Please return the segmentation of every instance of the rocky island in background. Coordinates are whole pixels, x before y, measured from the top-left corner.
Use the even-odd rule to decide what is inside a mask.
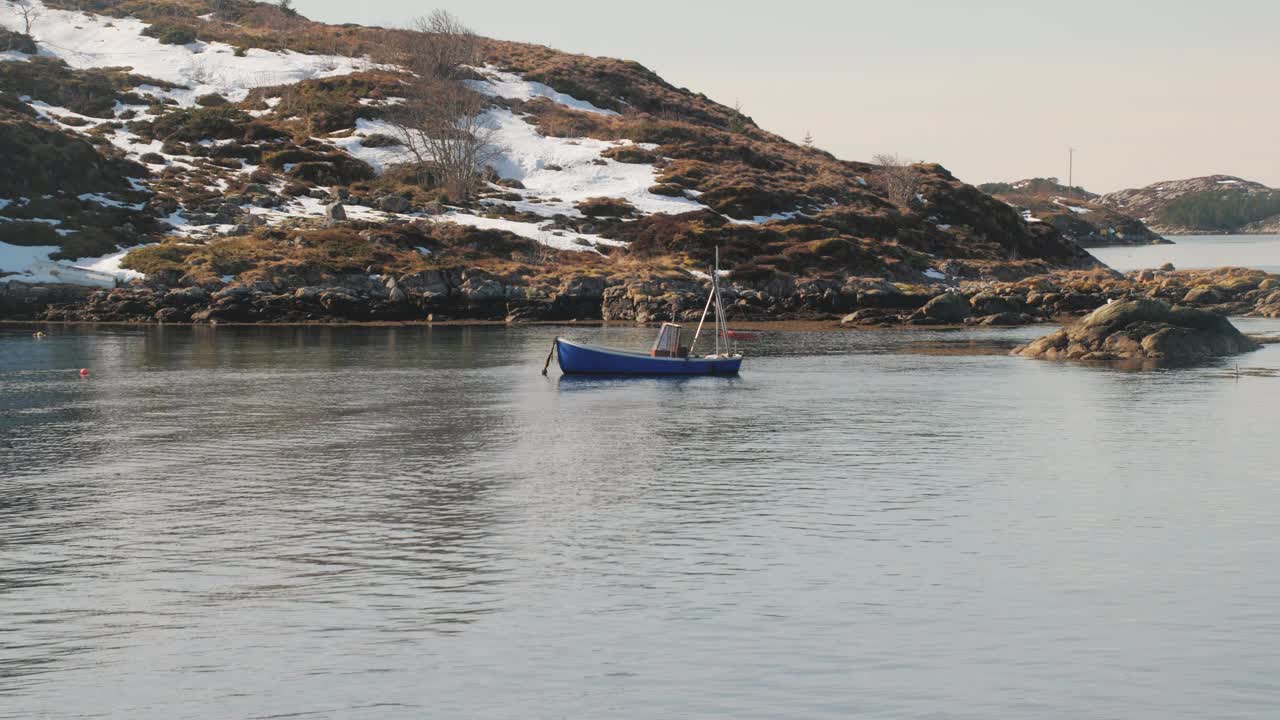
[[[1043,222],[1052,226],[1065,236],[1086,248],[1162,244],[1169,242],[1146,225],[1141,219],[1102,202],[1101,196],[1079,187],[1068,187],[1059,183],[1057,178],[1032,178],[1009,183],[990,183],[979,185],[980,189],[1009,204],[1019,211],[1027,222]]]
[[[1280,191],[1259,183],[1228,175],[1212,175],[1196,178],[1159,182],[1145,187],[1108,193],[1096,199],[1099,204],[1131,216],[1140,218],[1156,232],[1167,235],[1210,234],[1280,234]]]

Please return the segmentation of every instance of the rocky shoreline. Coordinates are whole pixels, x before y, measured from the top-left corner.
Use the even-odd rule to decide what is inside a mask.
[[[0,320],[190,324],[490,321],[501,322],[645,322],[696,320],[705,303],[706,279],[653,276],[614,281],[598,275],[576,275],[530,284],[517,277],[503,277],[477,270],[435,270],[406,276],[350,275],[331,285],[290,287],[262,281],[169,287],[139,282],[107,290],[65,285],[0,284]],[[753,282],[730,280],[725,289],[731,321],[837,321],[846,327],[967,325],[1016,326],[1083,316],[1111,302],[1148,299],[1230,315],[1280,317],[1280,276],[1246,268],[1226,268],[1209,271],[1179,271],[1168,268],[1121,274],[1110,270],[1068,271],[1012,281],[964,281],[926,285],[895,283],[880,279],[819,279],[777,275]]]

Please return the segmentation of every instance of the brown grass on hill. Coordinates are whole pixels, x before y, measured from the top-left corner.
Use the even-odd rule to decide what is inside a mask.
[[[631,203],[624,199],[604,197],[592,197],[577,203],[575,207],[585,216],[591,218],[609,217],[622,218],[631,217],[636,214],[636,209]]]
[[[505,231],[479,229],[446,222],[419,222],[396,226],[354,222],[331,228],[263,228],[249,235],[217,238],[195,246],[185,239],[174,238],[130,251],[121,266],[151,275],[205,282],[222,276],[252,273],[254,277],[298,285],[341,281],[343,276],[370,273],[404,275],[431,269],[481,269],[499,275],[546,275],[584,271],[604,272],[606,259],[593,253],[556,251]],[[430,256],[421,254],[419,247],[431,250]]]
[[[269,98],[281,98],[271,114],[280,122],[293,117],[304,137],[353,127],[358,118],[376,119],[383,113],[380,107],[361,105],[360,100],[366,98],[377,100],[396,96],[402,92],[402,79],[397,74],[381,71],[372,71],[319,79],[308,79],[295,84],[253,88],[242,105],[250,109],[263,110],[268,107],[265,100]]]

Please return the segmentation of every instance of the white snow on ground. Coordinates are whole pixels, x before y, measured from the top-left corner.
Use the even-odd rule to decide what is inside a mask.
[[[1043,221],[1039,219],[1032,216],[1031,211],[1025,210],[1021,212],[1023,220],[1029,223],[1038,223]]]
[[[136,248],[129,248],[97,258],[83,258],[72,262],[73,266],[79,269],[108,274],[125,281],[145,277],[142,273],[121,267],[121,262],[128,252]]]
[[[702,271],[685,269],[689,274],[697,279],[705,281],[711,281],[711,274]],[[732,272],[731,270],[719,270],[718,272],[719,276],[723,278],[731,276]]]
[[[86,193],[77,197],[80,201],[93,202],[108,207],[129,209],[137,211],[141,211],[144,207],[144,203],[128,203],[112,199],[104,195],[96,193]]]
[[[936,280],[944,280],[948,277],[945,274],[935,269],[930,268],[924,271],[925,277]]]
[[[726,217],[732,224],[751,225],[763,224],[772,221],[789,220],[805,215],[798,211],[792,211],[765,216],[759,216],[749,219],[737,219]]]
[[[451,212],[441,217],[442,220],[484,229],[504,230],[560,250],[579,251],[591,251],[592,247],[574,241],[578,240],[594,244],[621,246],[627,244],[620,241],[605,239],[595,235],[587,235],[559,230],[542,230],[539,223],[527,223],[498,218],[491,218],[471,215],[455,212]]]
[[[1093,211],[1090,209],[1071,205],[1063,200],[1063,198],[1053,198],[1053,203],[1069,210],[1077,214],[1087,214]]]
[[[101,257],[83,258],[71,261],[64,260],[54,261],[48,256],[61,250],[56,246],[18,246],[0,242],[0,271],[18,274],[0,277],[0,283],[13,281],[27,283],[67,283],[105,287],[113,287],[118,279],[123,281],[144,277],[141,273],[121,268],[119,263],[131,248],[114,252]]]
[[[1223,185],[1236,184],[1240,181],[1237,180],[1230,179],[1226,180],[1221,180],[1216,182],[1216,184]]]
[[[29,55],[16,51],[8,51],[0,52],[0,61],[28,62],[30,58]]]
[[[7,272],[24,272],[31,264],[43,261],[48,262],[50,254],[62,250],[57,246],[21,246],[0,242],[0,271]]]
[[[367,147],[362,144],[363,138],[375,134],[380,134],[398,138],[398,133],[394,125],[385,121],[360,118],[357,122],[355,133],[345,138],[317,138],[368,164],[379,174],[383,173],[389,166],[405,162],[406,158],[406,149],[401,146],[379,147]]]
[[[489,96],[528,101],[540,97],[545,97],[558,104],[575,110],[602,115],[619,115],[616,111],[600,108],[587,101],[579,100],[571,96],[557,91],[543,83],[528,81],[517,74],[504,72],[490,65],[480,68],[471,68],[486,79],[480,81],[474,80],[465,81],[467,85],[478,92]]]
[[[39,0],[30,1],[42,13],[33,31],[42,54],[59,57],[73,68],[132,66],[134,73],[185,86],[181,89],[139,88],[139,92],[174,98],[183,106],[193,106],[196,97],[216,92],[233,101],[243,100],[252,87],[287,84],[313,78],[340,76],[375,66],[367,60],[335,56],[306,55],[289,51],[275,52],[249,48],[243,58],[235,56],[235,48],[229,44],[196,42],[186,45],[168,45],[140,34],[149,24],[133,18],[114,18],[48,8]],[[21,20],[10,2],[0,7],[0,26],[13,30],[21,29]]]
[[[648,192],[649,188],[657,183],[657,174],[653,165],[621,163],[601,156],[602,152],[625,142],[610,142],[585,138],[573,139],[542,136],[528,121],[506,109],[492,109],[486,117],[497,132],[494,142],[500,153],[492,164],[502,178],[519,180],[525,187],[525,198],[538,198],[542,203],[515,203],[517,209],[548,216],[559,214],[581,217],[573,205],[592,196],[625,199],[643,213],[685,213],[707,207],[690,199],[661,196]],[[657,146],[640,145],[649,150]]]

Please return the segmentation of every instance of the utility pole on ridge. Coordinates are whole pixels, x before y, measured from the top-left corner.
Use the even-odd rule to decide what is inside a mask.
[[[1074,153],[1076,149],[1073,147],[1069,147],[1069,166],[1068,187],[1069,195],[1074,195],[1074,182],[1073,178],[1074,162]]]

